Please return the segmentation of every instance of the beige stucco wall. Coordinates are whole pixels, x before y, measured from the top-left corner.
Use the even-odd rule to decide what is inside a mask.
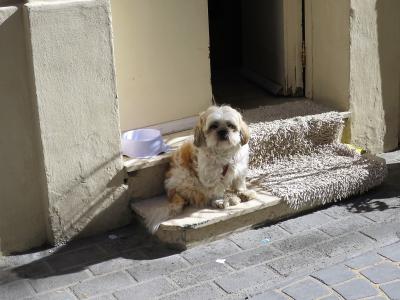
[[[398,15],[400,8],[400,2],[396,0],[306,0],[306,41],[311,45],[307,50],[307,94],[317,101],[331,106],[336,109],[352,111],[352,115],[345,132],[345,140],[354,144],[364,147],[374,153],[393,150],[398,147],[400,98],[399,88],[400,60],[400,27]]]
[[[27,55],[25,49],[25,33],[23,23],[22,9],[15,7],[0,7],[0,100],[2,107],[0,111],[0,161],[1,165],[0,182],[0,252],[6,253],[24,250],[28,247],[38,246],[46,241],[46,234],[45,217],[43,213],[42,180],[43,171],[41,167],[40,152],[40,146],[38,142],[33,107],[28,84],[28,77],[29,71],[27,63]]]
[[[398,148],[400,97],[399,88],[400,76],[400,25],[399,21],[400,1],[396,0],[351,0],[351,59],[351,81],[350,85],[352,120],[351,130],[354,143],[366,147],[373,152],[389,151]]]
[[[0,186],[0,252],[5,253],[27,250],[47,242],[59,244],[72,238],[101,232],[129,223],[131,219],[127,187],[124,183],[125,174],[122,164],[120,141],[119,112],[116,91],[113,53],[110,4],[108,0],[89,0],[85,1],[34,1],[18,7],[0,7],[0,98],[2,105],[0,112],[0,161],[1,165]]]
[[[306,0],[306,13],[308,19],[306,23],[306,39],[310,40],[311,44],[307,50],[307,63],[311,73],[306,82],[308,89],[312,89],[312,98],[316,101],[331,106],[336,109],[343,110],[347,110],[349,106],[350,58],[350,42],[349,23],[350,5],[349,0]]]
[[[211,103],[211,95],[207,0],[112,0],[113,27],[116,63],[118,96],[120,103],[121,127],[124,130],[175,120],[198,114]]]
[[[127,188],[123,183],[124,176],[122,167],[118,104],[116,96],[115,78],[111,32],[110,6],[107,0],[50,2],[26,4],[35,89],[34,93],[40,127],[40,139],[43,149],[44,165],[46,172],[46,182],[48,207],[45,213],[49,221],[49,240],[56,244],[66,241],[78,235],[91,234],[125,224],[131,220],[126,193]]]

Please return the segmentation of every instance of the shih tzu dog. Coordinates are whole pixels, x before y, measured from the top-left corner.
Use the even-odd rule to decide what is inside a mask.
[[[197,125],[194,130],[194,140],[183,144],[174,154],[171,160],[170,168],[166,175],[165,186],[169,202],[166,210],[162,214],[156,213],[147,223],[150,231],[155,232],[158,228],[159,224],[169,218],[180,213],[186,205],[201,207],[211,206],[217,208],[224,208],[254,198],[256,193],[246,188],[246,177],[248,165],[249,153],[248,143],[249,139],[249,133],[247,125],[239,112],[229,106],[211,106],[205,112],[201,113]]]

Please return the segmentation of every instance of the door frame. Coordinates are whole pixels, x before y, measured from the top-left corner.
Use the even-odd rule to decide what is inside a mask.
[[[283,18],[284,34],[284,42],[285,60],[284,64],[285,68],[285,85],[283,88],[283,96],[304,96],[305,92],[304,81],[305,53],[305,44],[303,32],[303,0],[283,0],[283,10],[284,14]]]
[[[250,80],[261,86],[275,96],[305,96],[305,40],[303,19],[304,10],[303,5],[305,0],[282,0],[283,10],[283,24],[284,64],[284,81],[283,86],[244,67],[242,70],[243,75]]]

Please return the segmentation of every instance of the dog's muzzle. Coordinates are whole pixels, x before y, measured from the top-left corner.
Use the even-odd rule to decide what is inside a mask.
[[[225,141],[229,139],[229,134],[228,130],[224,129],[220,130],[217,133],[220,140]]]

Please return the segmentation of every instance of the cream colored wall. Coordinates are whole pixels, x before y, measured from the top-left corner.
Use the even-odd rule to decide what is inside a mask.
[[[352,114],[346,133],[346,140],[363,147],[374,153],[392,150],[398,148],[399,136],[400,93],[399,88],[400,76],[400,27],[398,15],[400,8],[400,0],[306,0],[306,30],[307,62],[306,95],[314,100],[341,110],[350,110]]]
[[[306,24],[307,70],[306,85],[308,97],[312,97],[316,101],[331,106],[336,109],[345,110],[349,108],[350,57],[350,44],[349,23],[350,5],[349,0],[306,0]]]
[[[198,114],[211,103],[211,95],[207,0],[112,0],[112,6],[113,28],[117,77],[117,87],[120,106],[121,129],[126,130],[179,119]]]
[[[352,124],[351,128],[353,142],[374,152],[390,151],[398,148],[399,136],[399,126],[400,94],[399,90],[400,74],[400,22],[399,24],[400,0],[351,0],[351,25],[350,29],[351,35],[351,70],[350,99],[352,115]]]
[[[43,210],[44,201],[42,187],[43,170],[41,162],[40,147],[33,106],[28,83],[29,68],[28,68],[22,10],[15,7],[0,7],[0,100],[2,107],[0,111],[0,162],[1,166],[0,181],[0,252],[6,253],[25,250],[31,247],[38,246],[46,241],[46,235],[45,216]]]
[[[116,93],[109,0],[91,0],[90,1],[34,2],[25,5],[26,11],[27,32],[30,38],[31,62],[34,79],[33,93],[40,127],[40,139],[44,164],[46,195],[47,204],[44,208],[48,225],[48,240],[54,244],[61,244],[77,236],[94,234],[124,225],[131,221],[127,191],[127,187],[124,183],[125,172],[122,166],[118,105]]]

